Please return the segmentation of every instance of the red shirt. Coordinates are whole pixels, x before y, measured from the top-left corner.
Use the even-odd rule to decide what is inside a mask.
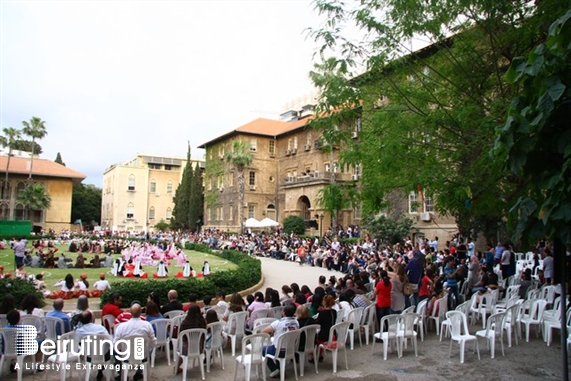
[[[123,311],[122,311],[120,307],[113,303],[108,303],[104,305],[104,306],[101,313],[101,316],[110,315],[112,315],[117,318]]]
[[[383,308],[390,308],[391,304],[391,295],[392,283],[391,281],[387,287],[382,279],[377,282],[375,287],[376,291],[376,307]]]
[[[430,279],[427,275],[424,275],[421,280],[421,284],[419,288],[419,297],[427,296],[431,296],[430,291],[428,288],[428,284],[429,285],[431,280]]]

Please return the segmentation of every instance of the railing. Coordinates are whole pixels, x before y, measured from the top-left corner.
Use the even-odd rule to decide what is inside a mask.
[[[295,176],[285,177],[283,182],[283,186],[291,186],[304,185],[310,183],[326,183],[331,181],[331,172],[314,172],[299,176]],[[351,181],[351,174],[347,173],[335,173],[335,181]]]

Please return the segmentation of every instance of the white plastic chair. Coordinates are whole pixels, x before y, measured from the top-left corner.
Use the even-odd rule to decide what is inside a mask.
[[[156,339],[156,345],[153,349],[151,355],[151,368],[154,368],[155,364],[156,352],[158,348],[163,347],[165,348],[166,355],[169,367],[171,365],[170,340],[168,336],[169,326],[171,323],[171,319],[156,319],[150,322],[154,330]]]
[[[420,319],[420,315],[413,313],[408,313],[406,314],[401,314],[399,323],[397,325],[397,339],[399,342],[400,350],[399,357],[403,357],[403,348],[406,347],[406,343],[409,338],[412,341],[415,353],[415,357],[418,357],[417,344],[417,333],[414,328],[417,324],[418,320]]]
[[[513,332],[514,336],[516,345],[520,344],[519,343],[519,331],[518,329],[519,325],[518,318],[519,320],[520,304],[524,301],[520,299],[520,300],[509,307],[505,311],[506,316],[504,320],[503,328],[506,332],[508,340],[508,347],[512,347],[512,342],[511,338]]]
[[[448,310],[448,294],[445,292],[444,296],[436,300],[432,309],[432,314],[428,318],[427,323],[434,321],[436,329],[436,334],[439,335],[441,322],[444,321],[446,314]]]
[[[0,314],[0,329],[7,326],[8,324],[7,317],[6,319],[6,314]]]
[[[141,338],[137,336],[130,336],[122,339],[120,339],[126,343],[119,343],[119,347],[122,351],[127,353],[128,357],[126,361],[130,367],[125,367],[120,370],[122,377],[122,381],[128,381],[128,374],[130,369],[141,369],[143,376],[143,381],[148,381],[149,377],[149,368],[146,364],[150,353],[149,341],[145,340],[142,340],[143,346],[143,353],[144,355],[142,359],[138,357],[140,357],[136,350],[135,350],[137,342],[141,343]],[[121,346],[126,346],[124,345],[128,345],[127,347],[121,348]],[[130,350],[126,350],[128,347]]]
[[[442,338],[443,332],[447,338],[450,330],[451,321],[448,319],[446,319],[442,321],[440,331],[440,341],[442,341]],[[472,302],[471,300],[463,303],[462,303],[455,308],[455,311],[459,311],[463,312],[468,318],[468,316],[470,312],[470,307]]]
[[[248,315],[248,311],[242,311],[233,313],[229,317],[226,326],[226,334],[230,337],[231,341],[232,351],[232,356],[235,356],[236,342],[242,339],[245,335],[245,325]]]
[[[513,285],[508,287],[506,290],[504,298],[496,302],[496,311],[499,309],[507,309],[509,306],[510,299],[514,298],[515,297],[519,298],[519,291],[520,285]]]
[[[270,318],[274,318],[274,311],[268,308],[266,309],[261,309],[253,311],[250,315],[249,324],[251,330],[254,326],[257,319],[272,317]]]
[[[205,379],[204,362],[204,351],[202,347],[207,333],[207,330],[203,328],[195,328],[191,329],[188,329],[178,333],[177,347],[176,351],[178,356],[182,357],[182,381],[186,381],[188,363],[189,359],[193,359],[193,367],[197,359],[201,372],[202,381]],[[175,361],[174,373],[176,374],[177,370],[177,362]],[[185,342],[187,347],[186,353],[183,352]]]
[[[274,313],[273,317],[279,319],[282,317],[283,313],[284,306],[274,306],[276,307],[271,307],[271,309]]]
[[[109,314],[101,317],[101,324],[106,328],[108,332],[112,335],[114,334],[114,328],[115,316],[111,314]]]
[[[254,329],[260,325],[265,325],[270,324],[278,319],[271,317],[265,317],[267,318],[262,318],[256,319],[253,328]]]
[[[486,328],[475,333],[476,337],[481,337],[486,338],[487,342],[487,346],[490,351],[492,360],[495,356],[495,341],[499,338],[501,346],[502,355],[505,356],[504,350],[503,339],[503,329],[504,323],[506,316],[506,312],[493,314],[488,318]]]
[[[541,329],[541,318],[546,305],[547,305],[547,301],[543,299],[536,299],[532,300],[529,306],[529,310],[522,315],[520,311],[519,323],[525,327],[526,338],[526,342],[529,342],[529,335],[531,326],[536,326],[536,335],[539,336],[539,332]]]
[[[16,360],[19,370],[17,370],[17,380],[22,381],[22,375],[24,368],[24,359],[27,355],[18,355],[17,346],[17,338],[19,335],[18,329],[14,328],[4,328],[0,330],[0,337],[2,342],[4,346],[4,352],[0,360],[0,376],[2,376],[4,364],[7,360]],[[29,356],[36,356],[34,354]]]
[[[209,328],[211,337],[210,340],[210,347],[205,349],[206,356],[207,360],[207,371],[209,374],[211,365],[212,353],[213,353],[219,356],[221,360],[221,366],[224,371],[224,359],[223,352],[224,342],[222,333],[225,323],[221,321],[219,322],[214,322],[207,325],[207,331]]]
[[[66,349],[65,351],[59,350],[54,354],[50,356],[46,359],[47,363],[56,365],[57,363],[60,367],[59,369],[60,375],[60,381],[65,381],[67,373],[67,364],[77,363],[79,361],[78,350],[78,344],[75,340],[75,332],[72,331],[64,334],[60,337],[61,342],[66,342],[63,340],[69,340],[69,346],[61,349]],[[69,366],[70,375],[73,377],[73,370],[76,366]],[[45,372],[45,380],[47,380],[48,374],[49,372]],[[107,379],[109,380],[109,375]]]
[[[465,314],[459,311],[450,311],[446,313],[446,318],[450,319],[451,323],[450,327],[451,337],[449,351],[449,357],[451,356],[452,342],[458,342],[460,347],[460,363],[464,363],[464,358],[465,346],[466,342],[471,341],[475,341],[475,347],[477,351],[478,355],[478,359],[480,360],[480,356],[478,342],[476,336],[469,334],[468,326],[466,316]]]
[[[280,380],[285,381],[285,366],[291,361],[293,362],[295,378],[298,379],[297,370],[297,364],[295,356],[298,346],[300,330],[296,330],[288,331],[280,335],[277,340],[274,341],[274,345],[276,349],[275,354],[266,354],[266,360],[271,359],[279,363],[280,375]]]
[[[350,341],[350,349],[353,350],[354,348],[354,337],[356,332],[358,334],[360,346],[362,347],[362,340],[360,332],[360,326],[362,315],[363,315],[364,307],[357,307],[350,311],[344,320],[352,324],[348,329],[348,337]]]
[[[543,320],[543,330],[544,340],[549,347],[552,340],[552,333],[553,329],[561,330],[561,317],[560,315],[555,319],[551,319]],[[571,309],[566,310],[566,323],[567,327],[571,327]]]
[[[326,352],[331,352],[332,356],[333,364],[333,373],[337,373],[337,365],[338,353],[341,348],[344,352],[346,369],[349,369],[348,366],[346,346],[346,339],[347,333],[349,326],[350,322],[342,322],[334,325],[330,328],[328,342],[324,344],[319,344],[319,351],[324,350],[326,354]],[[337,339],[335,342],[335,337]],[[315,363],[317,364],[317,360]]]
[[[382,340],[383,344],[383,357],[386,361],[389,347],[393,342],[397,347],[397,352],[400,356],[400,349],[398,340],[397,335],[400,315],[396,314],[391,314],[383,317],[380,322],[380,331],[374,334],[374,339],[372,345],[372,354],[374,354],[374,349],[376,340],[378,339]]]
[[[33,315],[23,315],[20,320],[19,326],[20,325],[32,325],[36,327],[38,334],[38,338],[42,339],[45,338],[45,330],[44,321],[45,317],[40,317]]]
[[[266,359],[263,353],[263,347],[269,345],[269,334],[265,333],[259,333],[246,336],[242,339],[242,354],[236,357],[236,365],[234,377],[234,381],[236,381],[238,370],[241,364],[245,369],[245,381],[250,381],[251,371],[252,366],[256,366],[256,370],[261,364],[262,370],[263,380],[266,380]],[[249,351],[246,348],[247,346],[251,347]]]
[[[300,368],[300,376],[304,377],[304,371],[306,360],[306,353],[309,353],[313,355],[314,363],[318,363],[314,360],[317,358],[317,347],[315,344],[315,339],[317,332],[320,328],[320,324],[313,324],[300,328],[300,342],[303,337],[304,341],[305,339],[303,348],[298,347],[296,352],[299,356]],[[315,370],[317,374],[317,364],[315,364]]]
[[[162,316],[166,319],[172,319],[175,317],[186,314],[184,310],[172,310],[167,312]]]
[[[176,364],[177,362],[177,353],[176,351],[178,339],[178,334],[180,326],[183,320],[185,319],[186,315],[180,315],[170,319],[169,330],[168,329],[169,334],[169,338],[172,345],[173,351],[173,360]]]
[[[365,308],[362,317],[361,326],[363,329],[365,336],[366,345],[369,345],[369,337],[375,333],[376,315],[376,308],[375,303],[371,303],[370,305]]]
[[[87,364],[85,375],[85,381],[89,381],[91,370],[100,366],[107,371],[106,379],[109,381],[113,362],[114,361],[113,356],[109,356],[109,359],[105,359],[105,353],[101,353],[100,347],[103,340],[107,340],[112,342],[113,338],[112,336],[103,334],[91,335],[87,337],[91,340],[82,339],[80,343],[82,349],[80,352],[79,361],[82,363]]]
[[[212,310],[216,311],[216,312],[218,316],[219,321],[221,321],[223,320],[223,316],[225,312],[226,308],[221,306],[216,305],[216,306],[211,307]]]
[[[424,334],[426,331],[427,326],[426,325],[427,320],[426,313],[427,308],[428,304],[428,299],[423,299],[425,300],[420,301],[418,305],[417,306],[416,312],[419,316],[419,318],[417,324],[419,328],[420,332],[421,341],[424,341]]]

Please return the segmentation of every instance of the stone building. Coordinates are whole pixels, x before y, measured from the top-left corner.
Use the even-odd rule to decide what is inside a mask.
[[[73,186],[84,180],[86,176],[72,169],[49,160],[34,157],[32,165],[31,158],[13,151],[9,161],[8,176],[8,190],[6,195],[4,193],[8,156],[0,154],[0,189],[1,197],[0,219],[20,221],[26,219],[26,211],[24,206],[17,202],[17,195],[19,191],[27,186],[29,180],[30,166],[32,166],[32,181],[43,185],[51,199],[50,208],[45,210],[30,210],[27,217],[32,223],[34,230],[43,230],[54,229],[57,233],[63,229],[70,229]]]
[[[106,169],[103,176],[102,203],[101,213],[102,219],[101,224],[103,228],[115,231],[125,231],[142,232],[152,231],[153,226],[160,221],[169,222],[174,207],[173,198],[177,188],[181,181],[187,161],[186,157],[160,156],[141,154],[137,154],[125,162],[113,165]],[[193,165],[203,166],[203,162],[198,160],[193,160]]]

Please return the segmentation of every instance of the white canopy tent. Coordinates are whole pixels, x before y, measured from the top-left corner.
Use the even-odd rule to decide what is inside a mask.
[[[270,218],[265,218],[261,221],[260,222],[260,227],[275,227],[279,226],[279,223],[275,221]]]
[[[263,227],[260,225],[260,221],[259,221],[254,218],[248,218],[244,223],[244,227],[249,228],[258,228]]]

